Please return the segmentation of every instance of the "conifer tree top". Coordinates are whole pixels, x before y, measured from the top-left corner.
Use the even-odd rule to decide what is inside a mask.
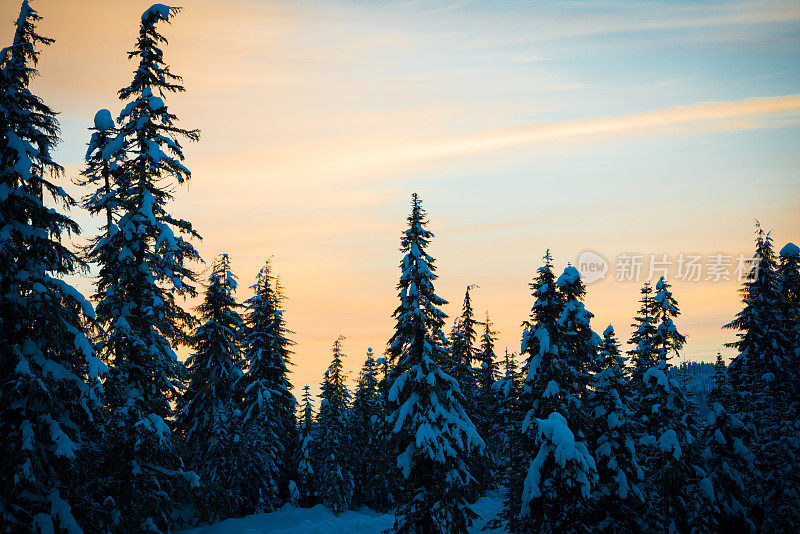
[[[435,261],[425,250],[434,234],[426,229],[427,220],[419,197],[415,192],[412,196],[412,210],[407,219],[408,226],[401,236],[401,252],[405,253],[401,266],[401,276],[397,287],[399,291],[400,303],[393,315],[398,323],[389,345],[390,355],[395,359],[402,351],[404,345],[414,344],[418,332],[424,331],[436,338],[437,344],[443,346],[445,342],[444,335],[440,332],[447,315],[438,307],[448,303],[445,299],[438,296],[434,291],[433,282],[437,277],[435,273]]]
[[[781,248],[780,252],[780,256],[785,258],[792,257],[796,257],[800,256],[800,247],[799,247],[793,243],[789,242]]]

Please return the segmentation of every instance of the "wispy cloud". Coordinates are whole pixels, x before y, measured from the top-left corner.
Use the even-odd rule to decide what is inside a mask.
[[[538,123],[444,139],[418,146],[416,150],[404,152],[417,159],[438,159],[476,152],[501,149],[514,146],[558,142],[570,142],[584,139],[631,135],[659,135],[665,133],[692,133],[699,128],[706,129],[712,122],[715,130],[734,130],[764,126],[769,124],[741,120],[763,118],[778,114],[785,120],[787,114],[795,115],[800,114],[800,95],[786,95],[788,96],[751,98],[732,102],[709,102],[673,107],[641,113],[608,118],[593,118],[545,123]]]
[[[536,147],[562,143],[587,142],[605,142],[611,139],[632,136],[692,135],[697,133],[734,131],[787,125],[800,119],[800,94],[774,97],[763,97],[724,102],[705,102],[613,117],[596,117],[559,121],[530,123],[458,135],[429,136],[415,132],[394,132],[390,135],[368,139],[362,138],[310,141],[300,149],[282,151],[282,159],[265,163],[262,172],[284,176],[314,176],[316,180],[333,182],[356,181],[388,174],[397,175],[461,156],[525,146]],[[315,153],[315,158],[307,158],[308,153]]]
[[[529,312],[528,279],[545,247],[551,247],[563,263],[587,244],[605,251],[668,246],[669,236],[695,250],[746,250],[750,245],[749,220],[767,214],[778,235],[795,239],[798,154],[794,148],[800,122],[797,22],[800,18],[797,0],[706,2],[630,1],[455,1],[378,3],[322,0],[300,2],[193,0],[165,32],[171,41],[165,55],[174,72],[183,75],[188,92],[167,99],[185,126],[203,130],[203,141],[185,148],[194,177],[189,191],[179,190],[173,212],[192,221],[206,238],[198,245],[206,258],[224,249],[233,255],[244,286],[271,254],[287,287],[290,325],[298,332],[297,380],[315,382],[335,336],[343,332],[356,351],[389,338],[399,255],[397,241],[411,188],[422,193],[430,210],[441,277],[436,288],[442,295],[459,297],[465,283],[480,283],[480,306],[492,310],[505,344],[518,345],[519,323]],[[36,92],[62,113],[64,163],[78,161],[85,151],[86,129],[98,107],[120,110],[115,92],[129,80],[134,64],[124,55],[134,41],[144,3],[89,0],[37,0],[42,33],[58,40],[43,52]],[[718,317],[734,314],[738,306],[736,291],[716,285],[703,292],[688,287],[681,299],[693,345],[711,354],[719,340]],[[606,283],[593,286],[589,298],[599,324],[627,324],[638,297],[637,287]],[[680,216],[652,217],[653,186]],[[0,2],[0,20],[14,21],[19,2]],[[748,135],[688,136],[758,129]],[[77,209],[74,214],[88,229],[94,223]],[[646,138],[632,151],[629,138]],[[712,190],[716,201],[704,202]]]

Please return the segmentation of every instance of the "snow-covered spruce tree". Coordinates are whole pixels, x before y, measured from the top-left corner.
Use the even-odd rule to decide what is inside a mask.
[[[239,404],[235,384],[241,375],[240,351],[243,343],[244,324],[238,311],[243,307],[235,300],[236,279],[230,268],[230,257],[222,253],[212,265],[203,301],[197,308],[201,324],[188,341],[194,351],[186,362],[189,382],[178,402],[175,426],[184,443],[187,465],[201,476],[202,483],[208,490],[204,504],[203,515],[210,519],[219,519],[236,512],[250,489],[244,482],[238,442],[240,429],[233,419],[238,418]]]
[[[762,398],[763,409],[756,413],[754,418],[758,439],[756,451],[761,474],[758,478],[761,494],[764,499],[764,520],[758,527],[766,531],[788,531],[800,523],[800,431],[798,388],[800,369],[800,330],[798,326],[800,275],[797,268],[800,261],[800,248],[790,243],[781,248],[775,274],[775,291],[777,295],[777,309],[773,311],[774,330],[776,334],[777,350],[773,349],[773,361],[763,362],[758,371],[765,380],[753,394]]]
[[[487,312],[476,358],[479,364],[475,371],[476,378],[475,413],[474,421],[479,433],[484,439],[487,444],[487,451],[479,460],[479,472],[475,474],[485,489],[497,483],[496,477],[498,470],[497,459],[499,455],[500,433],[502,428],[498,420],[496,410],[498,406],[497,392],[492,388],[498,376],[498,368],[494,346],[497,334],[492,329],[492,323]]]
[[[566,357],[573,368],[572,375],[576,381],[571,386],[582,400],[586,395],[590,378],[589,374],[597,358],[597,349],[602,341],[601,337],[591,329],[590,322],[594,315],[586,309],[583,303],[586,291],[578,270],[571,265],[566,267],[562,275],[557,279],[556,284],[564,300],[563,309],[558,321],[562,335],[560,353]],[[588,421],[577,421],[583,428]]]
[[[598,483],[593,492],[594,509],[592,525],[593,530],[608,532],[629,532],[640,531],[644,526],[639,517],[644,498],[641,483],[644,473],[637,460],[633,416],[633,394],[625,372],[625,358],[621,355],[618,342],[613,327],[609,325],[603,333],[603,338],[594,367],[596,372],[592,375],[587,410],[592,421],[589,432],[598,475]]]
[[[249,488],[250,501],[247,505],[248,511],[269,511],[276,508],[289,497],[289,481],[292,471],[291,460],[297,437],[296,400],[290,391],[292,387],[288,377],[292,342],[288,336],[292,333],[286,328],[282,306],[283,299],[277,279],[273,275],[268,261],[258,274],[256,282],[252,287],[253,296],[245,302],[246,312],[245,371],[238,383],[242,398],[243,449],[251,451],[253,464],[259,467],[250,475]]]
[[[552,271],[552,259],[548,251],[534,281],[531,285],[535,298],[530,321],[525,323],[522,346],[526,361],[523,371],[524,381],[519,403],[525,415],[521,425],[522,445],[521,465],[513,466],[506,506],[505,515],[513,532],[568,532],[581,529],[586,513],[592,484],[597,477],[594,462],[584,441],[584,422],[582,412],[582,400],[588,380],[588,366],[593,356],[591,343],[596,336],[589,327],[590,314],[583,306],[581,300],[585,292],[577,270],[570,265],[556,281]]]
[[[466,413],[473,422],[482,438],[487,438],[480,432],[483,427],[484,414],[479,412],[478,385],[478,369],[473,367],[473,361],[477,359],[478,353],[477,340],[478,336],[476,326],[482,324],[476,320],[471,301],[470,291],[478,286],[471,285],[466,288],[461,314],[455,319],[450,338],[450,344],[445,365],[443,369],[446,373],[456,380],[464,399],[463,407]],[[469,502],[474,502],[481,491],[486,489],[492,484],[492,466],[491,449],[487,447],[483,454],[469,458],[468,469],[479,483],[468,496]]]
[[[400,303],[393,316],[396,321],[395,331],[389,343],[389,350],[395,364],[392,373],[392,385],[388,395],[389,422],[392,426],[392,450],[396,452],[400,476],[394,531],[400,533],[440,534],[466,532],[474,516],[468,505],[466,498],[475,482],[467,467],[467,459],[472,453],[484,450],[485,445],[463,408],[464,399],[454,379],[443,372],[439,365],[446,351],[442,328],[446,315],[438,308],[447,302],[435,294],[433,282],[436,278],[434,260],[426,251],[433,234],[426,229],[427,221],[419,196],[415,193],[412,197],[408,226],[401,237],[401,250],[404,254],[398,286]]]
[[[653,340],[655,356],[658,361],[668,361],[681,350],[685,343],[685,338],[677,329],[672,319],[680,314],[677,302],[672,293],[668,282],[662,276],[656,284],[655,289],[656,293],[653,298],[653,311],[652,316],[656,324],[656,330]]]
[[[696,476],[692,429],[694,420],[683,390],[678,381],[669,377],[670,359],[677,356],[684,343],[684,338],[674,325],[673,319],[679,315],[678,307],[667,283],[662,278],[656,285],[656,295],[651,299],[647,298],[646,286],[643,290],[643,307],[649,305],[649,312],[643,309],[635,321],[638,325],[631,342],[651,326],[655,329],[651,337],[640,336],[632,354],[634,359],[634,380],[641,376],[641,383],[634,382],[634,387],[639,387],[637,402],[642,434],[639,439],[639,458],[645,469],[649,528],[656,530],[670,530],[687,528],[690,491],[695,485]],[[653,354],[648,365],[648,354]]]
[[[713,380],[708,399],[709,410],[701,438],[701,455],[706,476],[699,481],[699,502],[693,504],[701,509],[695,514],[698,520],[692,525],[697,531],[718,532],[755,532],[755,526],[748,515],[751,505],[746,483],[754,471],[754,457],[747,445],[753,439],[748,429],[730,410],[731,391],[724,362],[718,353]]]
[[[782,351],[784,355],[785,371],[783,379],[785,392],[791,405],[791,411],[796,417],[800,412],[800,247],[792,243],[788,243],[779,251],[780,258],[777,270],[777,286],[780,299],[781,311],[781,319],[779,327],[781,332]]]
[[[351,426],[350,435],[352,441],[361,447],[360,452],[353,457],[353,472],[355,483],[353,505],[364,505],[374,509],[385,509],[387,505],[386,500],[386,486],[388,482],[380,467],[382,456],[382,446],[378,432],[378,423],[382,410],[378,387],[377,365],[370,347],[361,370],[355,392],[350,421]]]
[[[95,433],[99,407],[98,375],[104,369],[85,333],[94,314],[91,304],[61,277],[83,269],[83,264],[61,241],[78,230],[78,225],[59,209],[67,209],[75,203],[53,180],[62,175],[62,168],[52,158],[52,149],[58,141],[59,126],[54,113],[29,87],[35,74],[40,46],[53,42],[35,31],[41,17],[23,0],[11,47],[0,49],[0,399],[0,522],[9,532],[57,531],[80,532],[76,518],[87,527],[90,516],[103,523],[83,485],[85,476],[90,478],[92,466],[86,450]]]
[[[377,358],[376,364],[380,372],[380,378],[377,385],[378,395],[378,414],[373,431],[377,454],[375,469],[377,476],[375,488],[378,492],[372,504],[373,508],[380,511],[387,511],[393,508],[395,501],[396,481],[396,456],[391,449],[391,444],[393,436],[392,429],[389,420],[389,409],[388,396],[391,386],[391,371],[389,361],[388,348],[383,358]]]
[[[587,424],[583,403],[589,379],[589,366],[594,360],[599,338],[590,328],[591,313],[586,310],[582,302],[585,290],[577,269],[569,265],[555,282],[563,302],[557,322],[556,337],[549,340],[549,347],[545,345],[544,336],[538,337],[540,360],[531,359],[526,383],[538,396],[538,409],[529,411],[523,421],[523,431],[532,435],[536,455],[529,464],[522,494],[522,515],[526,524],[535,531],[548,532],[581,531],[590,509],[591,486],[597,479],[594,460],[588,450],[585,434]]]
[[[800,356],[800,318],[800,247],[792,243],[787,243],[779,252],[780,259],[777,269],[777,283],[782,311],[782,327],[783,331],[782,338],[786,344],[785,350],[789,353],[788,357],[790,374],[789,379],[795,382],[800,378],[798,360]],[[793,389],[793,402],[798,403],[797,393],[798,394],[796,382]]]
[[[494,448],[495,452],[495,461],[497,468],[497,474],[504,482],[510,475],[509,470],[514,463],[511,458],[519,453],[516,450],[518,441],[517,437],[524,414],[520,414],[519,403],[520,385],[521,381],[514,354],[510,354],[506,348],[504,358],[503,375],[495,381],[492,387],[495,404],[492,410],[496,427]]]
[[[728,370],[722,355],[718,352],[715,362],[714,369],[714,373],[708,395],[708,403],[718,402],[725,407],[729,407],[732,402],[732,397],[733,393],[728,376]]]
[[[777,267],[771,235],[756,223],[756,248],[749,272],[740,292],[744,306],[732,321],[723,327],[736,330],[738,340],[725,345],[737,350],[738,354],[731,363],[729,370],[729,377],[736,396],[735,401],[737,409],[752,416],[747,418],[747,422],[760,419],[767,407],[778,365],[783,361],[776,340],[780,339],[778,314],[780,298],[777,288]]]
[[[476,373],[471,365],[476,355],[476,343],[477,339],[476,324],[469,291],[476,286],[468,286],[466,290],[461,313],[455,320],[450,339],[450,350],[447,358],[448,366],[444,370],[457,381],[465,400],[464,408],[470,417],[474,419],[476,390]]]
[[[634,331],[628,343],[635,347],[627,352],[630,358],[630,365],[631,383],[638,402],[638,398],[644,393],[644,373],[657,362],[654,338],[656,334],[656,326],[653,314],[653,289],[649,282],[645,282],[641,290],[640,307],[632,325]]]
[[[136,47],[128,56],[139,60],[132,82],[118,92],[121,100],[128,101],[118,117],[118,133],[111,150],[118,165],[109,183],[110,191],[88,196],[87,209],[111,218],[89,253],[89,259],[99,265],[99,275],[96,281],[97,316],[105,333],[101,344],[102,354],[112,366],[105,386],[110,412],[108,451],[114,451],[101,475],[108,483],[107,492],[114,508],[114,531],[163,531],[172,528],[180,502],[197,477],[185,472],[176,441],[165,421],[171,418],[185,372],[172,347],[187,340],[187,329],[194,324],[193,316],[178,303],[177,298],[197,295],[190,263],[199,260],[198,253],[185,237],[199,237],[189,222],[174,217],[166,210],[175,186],[190,179],[190,172],[183,164],[182,140],[198,140],[198,132],[179,128],[176,116],[168,111],[164,99],[168,93],[184,91],[179,79],[164,62],[161,46],[167,40],[155,29],[159,22],[169,22],[177,10],[157,3],[143,13]]]
[[[787,373],[783,378],[785,394],[788,398],[789,406],[784,413],[782,428],[788,448],[795,460],[795,466],[787,470],[791,489],[788,501],[794,496],[796,503],[800,498],[800,481],[797,476],[800,471],[800,247],[788,242],[780,251],[780,262],[778,268],[778,286],[782,309],[782,333],[781,338],[784,345],[785,360]],[[792,519],[797,525],[800,521],[796,514]]]
[[[298,492],[297,504],[302,507],[310,507],[316,504],[316,481],[315,436],[315,425],[310,389],[307,384],[303,389],[302,408],[303,412],[300,422],[296,452],[296,484]]]
[[[492,328],[492,323],[487,312],[483,333],[480,339],[480,348],[477,355],[477,359],[480,363],[477,372],[477,384],[478,396],[481,404],[487,403],[492,404],[492,388],[499,375],[499,366],[496,360],[495,348],[495,343],[497,334]]]
[[[554,357],[552,351],[558,332],[558,319],[563,308],[562,296],[556,289],[555,278],[552,268],[552,257],[548,249],[543,259],[545,264],[537,269],[537,274],[530,286],[534,300],[529,320],[524,323],[521,348],[525,361],[521,371],[521,385],[516,407],[520,417],[516,422],[516,434],[510,437],[511,443],[517,454],[512,455],[506,483],[507,493],[503,510],[501,514],[511,532],[518,533],[527,531],[529,526],[523,523],[529,512],[522,509],[522,498],[524,483],[532,458],[534,443],[533,437],[523,430],[523,422],[528,414],[535,415],[541,414],[545,408],[541,406],[542,401],[540,388],[535,389],[539,370],[544,360],[548,361]]]
[[[792,429],[796,420],[784,422],[790,410],[786,392],[787,344],[783,337],[782,307],[777,265],[771,235],[756,223],[756,248],[751,268],[740,292],[744,307],[725,328],[737,330],[738,340],[727,345],[738,350],[727,371],[734,393],[733,412],[751,429],[755,436],[751,448],[756,457],[756,474],[746,483],[751,493],[758,497],[749,515],[759,531],[779,531],[800,520],[796,518],[799,482],[797,478],[799,458],[796,428]]]
[[[342,366],[342,342],[344,338],[340,336],[334,343],[332,351],[332,361],[325,373],[321,387],[319,411],[317,421],[319,432],[317,457],[319,466],[318,485],[318,494],[320,502],[337,514],[350,509],[354,488],[354,481],[352,471],[352,446],[348,439],[348,422],[350,394],[344,382],[345,378]]]

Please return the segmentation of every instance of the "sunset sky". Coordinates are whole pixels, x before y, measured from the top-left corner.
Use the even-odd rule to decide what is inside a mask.
[[[201,141],[186,148],[186,164],[194,173],[189,187],[177,189],[172,213],[192,221],[204,239],[196,245],[208,264],[220,251],[231,254],[244,300],[260,266],[269,256],[286,290],[288,326],[295,331],[294,385],[318,384],[337,336],[345,335],[346,368],[356,371],[370,346],[380,355],[391,334],[401,256],[398,248],[412,191],[420,193],[436,237],[429,250],[439,266],[438,294],[449,300],[448,315],[458,314],[466,285],[478,284],[472,296],[479,314],[489,311],[499,333],[498,351],[519,351],[520,330],[533,302],[528,285],[548,247],[559,271],[587,248],[611,261],[608,278],[589,285],[586,303],[598,332],[611,322],[623,340],[629,337],[641,282],[614,281],[616,257],[621,253],[644,255],[645,272],[651,255],[732,256],[731,281],[674,281],[675,292],[683,313],[676,323],[688,337],[685,358],[709,361],[734,334],[719,329],[739,310],[734,256],[752,253],[754,218],[773,231],[777,246],[800,241],[800,9],[798,1],[716,2],[653,2],[237,1],[185,0],[172,25],[161,28],[170,40],[164,54],[174,73],[183,75],[187,93],[165,99],[185,127],[201,129]],[[66,183],[80,171],[94,112],[107,107],[116,118],[122,106],[115,92],[129,83],[134,65],[127,59],[148,1],[32,0],[43,19],[39,30],[57,42],[42,52],[34,90],[59,113],[64,137],[56,156],[67,169]],[[0,7],[6,45],[11,39],[19,2],[4,0]],[[87,235],[95,231],[96,222],[80,209],[72,211]],[[89,279],[76,282],[88,295]]]

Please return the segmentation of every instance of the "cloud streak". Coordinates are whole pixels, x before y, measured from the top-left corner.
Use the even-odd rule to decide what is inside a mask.
[[[536,147],[558,143],[586,142],[633,136],[687,135],[712,131],[720,132],[783,126],[800,118],[800,94],[785,96],[750,98],[737,101],[699,103],[613,117],[601,117],[562,121],[532,123],[468,134],[410,139],[392,139],[391,143],[363,143],[360,138],[351,143],[339,139],[335,150],[319,153],[315,160],[292,158],[296,172],[307,165],[318,166],[338,178],[344,170],[352,177],[371,176],[386,169],[398,170],[457,157],[524,146]],[[310,168],[304,168],[302,173],[311,172]]]
[[[556,142],[567,142],[600,137],[650,134],[658,135],[676,128],[681,132],[694,132],[698,127],[705,128],[711,123],[716,123],[715,130],[735,130],[758,126],[758,124],[741,120],[762,118],[778,114],[785,120],[787,114],[795,115],[800,114],[800,95],[752,98],[731,102],[711,102],[672,107],[642,113],[609,118],[595,118],[534,124],[441,140],[437,143],[427,143],[415,152],[417,159],[435,159],[488,150],[493,150],[520,145]]]

